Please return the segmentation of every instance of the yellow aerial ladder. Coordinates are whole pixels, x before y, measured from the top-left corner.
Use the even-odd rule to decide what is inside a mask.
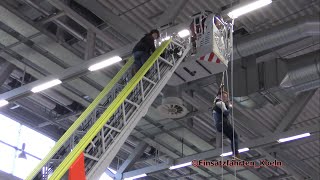
[[[175,85],[182,84],[172,77],[174,72],[182,71],[181,69],[192,68],[205,58],[210,57],[206,62],[200,62],[207,66],[212,66],[210,70],[213,74],[225,71],[230,57],[230,51],[225,51],[232,47],[232,30],[228,28],[228,24],[221,23],[223,27],[222,30],[218,30],[215,24],[215,16],[205,14],[207,18],[201,32],[197,35],[196,46],[199,52],[196,56],[185,58],[192,47],[189,38],[182,38],[176,35],[171,36],[171,38],[161,43],[161,44],[137,73],[131,78],[131,67],[134,61],[132,57],[128,61],[116,75],[58,141],[48,154],[28,176],[26,180],[42,179],[57,180],[64,179],[70,167],[77,159],[80,155],[84,154],[85,161],[85,176],[89,179],[99,179],[114,158],[125,141],[139,121],[147,112],[149,107],[164,87],[169,81]],[[192,75],[186,74],[194,79],[202,78],[202,74],[196,75]],[[193,21],[197,23],[196,18],[203,17],[201,13],[195,17]],[[221,61],[221,63],[210,63],[212,59]],[[214,53],[217,57],[215,58],[210,56]],[[194,27],[198,24],[194,22]]]
[[[28,180],[37,179],[52,179],[56,180],[62,178],[79,155],[83,152],[85,157],[85,168],[87,179],[98,179],[109,165],[133,129],[139,121],[147,112],[149,107],[168,81],[171,76],[187,54],[190,48],[187,40],[180,39],[176,36],[175,40],[169,39],[161,44],[137,73],[127,82],[131,72],[131,66],[133,63],[133,58],[130,59],[80,116],[58,141],[48,154],[30,174],[26,179]],[[179,53],[172,53],[177,51],[178,49]]]

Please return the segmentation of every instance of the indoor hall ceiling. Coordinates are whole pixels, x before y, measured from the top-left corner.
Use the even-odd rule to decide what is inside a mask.
[[[57,74],[65,69],[82,63],[86,61],[85,57],[87,42],[63,28],[64,40],[59,39],[53,23],[40,24],[43,20],[60,11],[45,0],[5,0],[0,3],[6,2],[12,5],[12,10],[0,5],[0,18],[2,25],[0,31],[0,56],[15,65],[17,72],[13,72],[6,83],[19,78],[25,69],[36,79],[41,79],[49,74]],[[163,118],[155,109],[159,103],[151,107],[146,118],[142,119],[131,135],[131,140],[124,145],[118,154],[119,162],[115,159],[111,166],[116,169],[128,158],[129,154],[141,142],[147,142],[148,148],[155,147],[160,153],[154,159],[152,155],[147,155],[132,166],[131,170],[152,166],[165,161],[167,157],[177,158],[214,149],[216,138],[215,130],[212,126],[211,114],[209,110],[213,98],[218,86],[212,80],[205,82],[204,86],[197,82],[187,84],[196,88],[185,89],[186,93],[181,97],[192,113],[179,120]],[[21,98],[16,102],[23,101],[18,109],[12,110],[10,106],[0,110],[2,112],[56,139],[64,132],[63,126],[69,126],[79,113],[78,111],[68,111],[65,118],[61,118],[61,125],[50,122],[51,115],[46,109],[62,106],[67,109],[70,101],[74,101],[86,107],[120,68],[114,66],[101,71],[76,78],[68,82],[65,86],[53,88],[54,94],[41,94],[40,97],[32,96],[25,98]],[[293,22],[302,17],[318,16],[320,8],[319,1],[313,0],[275,0],[270,6],[244,16],[235,21],[236,30],[243,28],[247,33],[240,33],[235,37],[240,39],[268,29],[276,28],[287,22]],[[298,103],[301,98],[301,94],[297,98],[280,102],[277,106],[270,103],[259,109],[246,109],[236,104],[235,125],[240,134],[242,143],[265,136],[276,131],[282,120],[286,118],[291,107]],[[98,0],[91,3],[98,3],[107,11],[136,26],[136,30],[143,34],[156,27],[157,22],[163,15],[167,8],[171,8],[175,0],[118,0]],[[254,157],[258,156],[272,158],[275,152],[281,150],[284,154],[279,153],[279,158],[294,156],[294,162],[303,161],[306,167],[313,167],[316,173],[319,162],[319,141],[315,138],[292,148],[289,143],[280,147],[276,146],[261,152],[252,151],[245,156]],[[80,5],[84,0],[75,0],[68,4],[71,8],[76,8],[81,16],[109,37],[117,41],[117,45],[121,47],[132,43],[141,38],[129,36],[125,30],[113,27],[111,22],[104,21],[97,12],[91,11]],[[319,50],[319,41],[318,36],[298,41],[277,49],[259,58],[263,61],[280,57],[289,59],[311,52]],[[310,95],[301,111],[289,125],[289,130],[319,125],[319,88]],[[220,12],[228,6],[234,6],[238,3],[231,5],[232,1],[214,0],[210,1],[204,0],[197,1],[188,0],[177,14],[174,23],[181,23],[190,20],[191,15],[202,10],[210,10],[214,12]],[[286,176],[282,179],[299,179],[299,175],[307,176],[305,168],[289,166],[278,170],[270,169],[265,169],[259,172],[251,169],[244,169],[238,172],[240,179],[253,179],[274,178]],[[221,171],[214,168],[185,168],[175,171],[164,171],[154,172],[151,176],[160,178],[185,179],[204,179],[217,177]],[[65,23],[85,39],[87,34],[86,30],[74,20],[68,16],[63,15],[57,19]],[[95,41],[96,45],[92,58],[116,49],[110,46],[102,37]],[[37,103],[30,110],[22,105],[28,100]],[[232,168],[225,171],[227,179],[234,179]],[[40,12],[30,5],[30,1],[44,9]],[[65,103],[57,102],[58,97],[62,97]],[[6,85],[3,91],[9,91],[10,87]],[[288,162],[292,162],[292,158],[283,158]],[[25,43],[23,37],[31,40]],[[160,103],[162,97],[158,96]]]
[[[309,15],[315,15],[320,9],[319,0],[276,0],[266,8],[260,10],[256,12],[245,15],[236,21],[236,28],[244,27],[249,33],[254,33],[290,21]],[[105,6],[114,13],[122,18],[133,22],[138,25],[142,29],[147,31],[155,27],[155,25],[160,16],[164,13],[166,9],[171,7],[173,1],[167,0],[160,1],[152,0],[141,0],[137,1],[133,0],[121,0],[117,1],[111,0],[98,0],[98,2]],[[194,14],[204,10],[209,10],[215,13],[222,13],[226,11],[226,8],[230,8],[237,5],[240,1],[225,0],[213,0],[209,1],[205,0],[196,1],[190,0],[185,3],[173,23],[181,23],[186,21],[190,21],[191,16]]]

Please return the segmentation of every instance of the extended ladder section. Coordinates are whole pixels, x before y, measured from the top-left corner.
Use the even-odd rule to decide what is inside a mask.
[[[147,112],[150,106],[166,84],[176,69],[188,53],[190,46],[188,41],[174,36],[172,40],[165,41],[161,44],[137,73],[131,78],[131,67],[133,63],[133,58],[130,59],[103,90],[59,140],[48,154],[33,171],[27,178],[28,180],[37,179],[63,179],[70,167],[83,151],[85,158],[85,168],[87,179],[99,179],[114,158],[125,141],[139,121]]]

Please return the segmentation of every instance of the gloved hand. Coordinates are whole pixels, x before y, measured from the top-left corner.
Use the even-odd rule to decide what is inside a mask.
[[[231,102],[230,101],[226,101],[225,103],[227,108],[228,109],[233,107]]]
[[[230,114],[230,110],[225,110],[227,111],[223,111],[223,115],[226,116],[228,116]]]

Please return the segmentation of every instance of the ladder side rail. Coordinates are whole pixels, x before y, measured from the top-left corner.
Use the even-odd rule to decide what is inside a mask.
[[[50,166],[50,161],[57,153],[60,149],[64,147],[64,145],[68,142],[69,139],[81,125],[97,106],[102,99],[107,95],[115,84],[120,80],[123,75],[127,70],[133,63],[133,58],[130,58],[130,59],[125,65],[117,74],[99,94],[95,99],[80,116],[71,126],[64,134],[56,143],[52,149],[49,152],[40,162],[27,177],[26,180],[31,180],[37,176],[39,172],[41,173],[42,168],[46,166]],[[48,169],[50,168],[46,168],[44,169]]]
[[[112,102],[107,109],[100,117],[92,126],[86,134],[79,142],[75,147],[72,152],[69,153],[60,164],[56,169],[50,178],[51,179],[60,179],[79,155],[88,145],[96,135],[107,122],[125,99],[131,91],[132,91],[139,81],[139,77],[140,78],[142,79],[143,75],[148,71],[151,65],[152,61],[160,55],[165,48],[166,48],[170,41],[166,41],[168,42],[165,42],[153,53],[149,59],[133,78],[130,81],[127,85]]]
[[[139,103],[140,106],[130,117],[131,120],[127,122],[126,126],[123,128],[121,133],[117,133],[117,137],[112,140],[109,138],[107,143],[111,144],[107,148],[103,150],[104,152],[102,156],[98,157],[99,161],[92,167],[86,169],[88,175],[87,175],[89,179],[95,179],[99,177],[109,165],[116,154],[139,121],[147,112],[148,109],[156,97],[161,91],[167,82],[171,77],[175,70],[182,61],[190,49],[190,46],[183,50],[185,51],[179,59],[175,58],[170,59],[175,62],[173,67],[164,62],[161,62],[158,58],[155,64],[160,63],[163,68],[158,70],[162,71],[161,75],[161,79],[158,81],[156,85],[151,88],[144,98],[143,102]],[[159,72],[154,72],[153,76],[157,77]],[[150,87],[151,85],[153,83],[150,83]],[[141,81],[143,81],[143,77],[142,79]]]
[[[78,141],[74,141],[82,138],[82,136],[75,135],[75,133],[71,135],[71,136],[62,147],[61,151],[66,153],[60,153],[58,156],[57,154],[52,158],[60,159],[60,163],[68,154],[68,152],[71,152],[74,147],[74,144],[77,144]],[[104,103],[106,105],[104,106],[97,106],[88,116],[81,125],[80,130],[85,132],[86,131],[91,127],[98,118],[97,119],[96,114],[97,110],[102,108],[105,110],[110,104],[110,102]],[[113,86],[106,96],[107,96],[109,101],[112,101],[123,88],[124,87],[120,87],[116,84],[117,85]],[[127,77],[128,72],[131,72],[129,66],[129,68],[122,76],[120,80],[118,81]],[[49,168],[44,168],[47,169]]]

